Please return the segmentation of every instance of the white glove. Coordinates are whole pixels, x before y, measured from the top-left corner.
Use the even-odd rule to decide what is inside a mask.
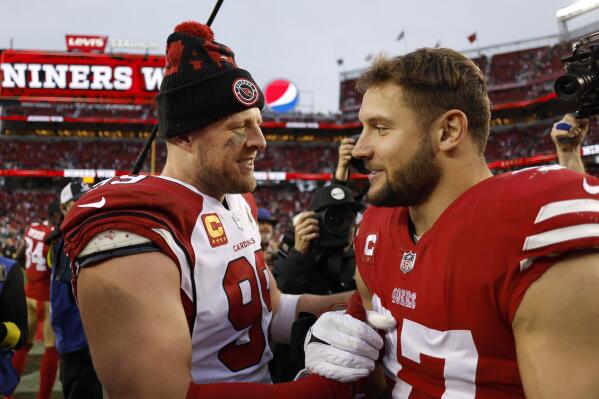
[[[322,315],[310,329],[306,337],[304,345],[305,355],[305,366],[310,372],[342,382],[352,382],[368,376],[375,368],[375,363],[379,356],[379,352],[383,345],[383,340],[376,330],[365,323],[353,317],[342,312],[327,312]],[[375,321],[377,327],[386,329],[395,327],[395,321],[393,317],[380,315],[373,312],[367,312],[367,319]]]

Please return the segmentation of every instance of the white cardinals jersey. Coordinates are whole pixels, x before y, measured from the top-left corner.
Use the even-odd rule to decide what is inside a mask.
[[[65,250],[74,263],[75,277],[80,267],[90,267],[112,256],[119,256],[119,249],[102,247],[103,243],[113,241],[124,232],[132,233],[133,239],[121,249],[121,255],[158,250],[170,257],[178,267],[181,275],[181,296],[192,334],[192,378],[195,383],[244,381],[249,382],[270,382],[268,363],[272,357],[267,338],[271,315],[269,287],[270,278],[260,247],[260,237],[256,219],[256,207],[252,195],[227,194],[225,204],[200,192],[192,186],[171,178],[146,176],[121,176],[100,183],[82,197],[68,215],[62,227],[65,234]],[[86,248],[91,241],[95,246],[93,252]]]

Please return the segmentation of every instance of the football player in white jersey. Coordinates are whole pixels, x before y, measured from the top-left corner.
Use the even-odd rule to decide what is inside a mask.
[[[318,314],[334,303],[346,302],[348,294],[327,297],[308,295],[282,295],[265,265],[260,243],[256,205],[250,193],[255,187],[254,164],[257,153],[267,145],[260,128],[263,95],[248,72],[237,67],[231,49],[215,41],[211,29],[193,21],[178,25],[168,39],[165,74],[157,100],[160,134],[166,141],[168,156],[161,176],[121,176],[99,183],[76,203],[63,224],[65,251],[73,261],[74,287],[94,364],[110,398],[220,398],[233,397],[256,398],[350,398],[351,386],[313,375],[292,383],[271,385],[267,364],[272,357],[267,340],[288,341],[293,321],[300,310]],[[383,340],[374,332],[368,354],[376,359]]]

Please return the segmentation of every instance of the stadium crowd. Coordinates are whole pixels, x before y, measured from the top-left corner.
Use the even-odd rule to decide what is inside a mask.
[[[68,168],[81,169],[107,169],[126,170],[130,169],[143,145],[141,140],[112,140],[99,138],[91,139],[54,138],[27,138],[11,140],[3,139],[0,154],[5,169],[38,169],[59,170]],[[256,163],[256,171],[275,171],[315,173],[330,173],[337,146],[336,142],[321,142],[305,143],[276,141],[270,143],[265,151],[258,156]],[[527,124],[494,127],[491,132],[485,155],[488,162],[549,154],[556,151],[547,136],[555,119]],[[164,163],[166,156],[166,148],[163,141],[157,143],[156,166],[158,171]],[[597,122],[593,121],[590,131],[583,145],[587,145],[598,142],[599,134]],[[149,170],[149,161],[147,159],[144,170]]]
[[[50,170],[70,168],[81,169],[106,169],[129,170],[134,162],[143,143],[138,140],[81,139],[36,138],[34,139],[4,140],[0,150],[0,156],[6,169],[46,169]],[[338,143],[310,143],[274,142],[269,144],[264,152],[258,154],[255,165],[257,171],[273,171],[315,173],[331,173],[334,169]],[[555,147],[549,138],[552,120],[547,122],[524,125],[495,127],[489,137],[485,157],[488,162],[550,154],[555,153]],[[1,207],[0,212],[3,222],[0,238],[3,246],[13,247],[14,237],[19,237],[31,216],[38,217],[44,214],[46,205],[50,201],[55,190],[41,189],[21,189],[10,192],[3,188],[0,192]],[[299,182],[260,185],[256,197],[261,206],[270,207],[281,223],[274,236],[281,238],[292,216],[308,204],[311,192],[318,186],[315,182]],[[594,119],[582,145],[590,145],[599,142],[599,127]],[[165,161],[166,149],[162,140],[157,143],[156,169],[160,170]],[[151,162],[147,159],[143,170],[149,170]]]

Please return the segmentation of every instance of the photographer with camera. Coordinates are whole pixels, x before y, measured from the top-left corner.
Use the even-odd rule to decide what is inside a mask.
[[[317,189],[314,193],[309,210],[300,213],[294,217],[294,235],[287,234],[283,240],[282,250],[273,270],[273,274],[281,291],[286,294],[300,294],[309,293],[323,295],[350,292],[356,289],[355,276],[355,253],[352,245],[356,227],[356,217],[358,212],[364,209],[363,205],[353,199],[351,191],[345,185],[333,184]],[[274,357],[270,364],[271,376],[274,382],[283,382],[292,380],[299,370],[304,368],[303,342],[309,328],[315,322],[318,315],[301,313],[293,325],[289,345],[277,344],[273,351]]]
[[[564,65],[565,73],[554,82],[554,91],[560,100],[575,105],[575,112],[567,115],[553,126],[551,137],[556,147],[559,164],[567,168],[580,173],[586,173],[581,157],[581,147],[584,139],[589,129],[589,117],[599,115],[599,31],[583,37],[572,43],[572,54],[562,59]]]
[[[355,220],[357,213],[364,208],[361,203],[354,201],[351,192],[347,187],[335,184],[316,189],[309,210],[298,214],[294,219],[295,240],[286,257],[279,260],[275,265],[274,274],[278,285],[282,292],[293,294],[310,293],[323,295],[348,291],[355,289],[354,273],[355,269],[355,257],[352,245],[353,238],[355,231]]]
[[[274,268],[273,273],[283,293],[312,293],[328,294],[349,291],[355,289],[353,274],[355,267],[355,258],[352,246],[355,229],[355,220],[358,212],[364,209],[363,205],[354,199],[352,193],[347,187],[350,180],[350,170],[354,169],[360,173],[364,173],[364,166],[361,160],[353,158],[351,154],[359,135],[343,138],[338,148],[338,161],[332,181],[332,185],[320,188],[314,192],[310,209],[296,215],[293,219],[293,231],[285,235],[281,243],[280,257]]]

